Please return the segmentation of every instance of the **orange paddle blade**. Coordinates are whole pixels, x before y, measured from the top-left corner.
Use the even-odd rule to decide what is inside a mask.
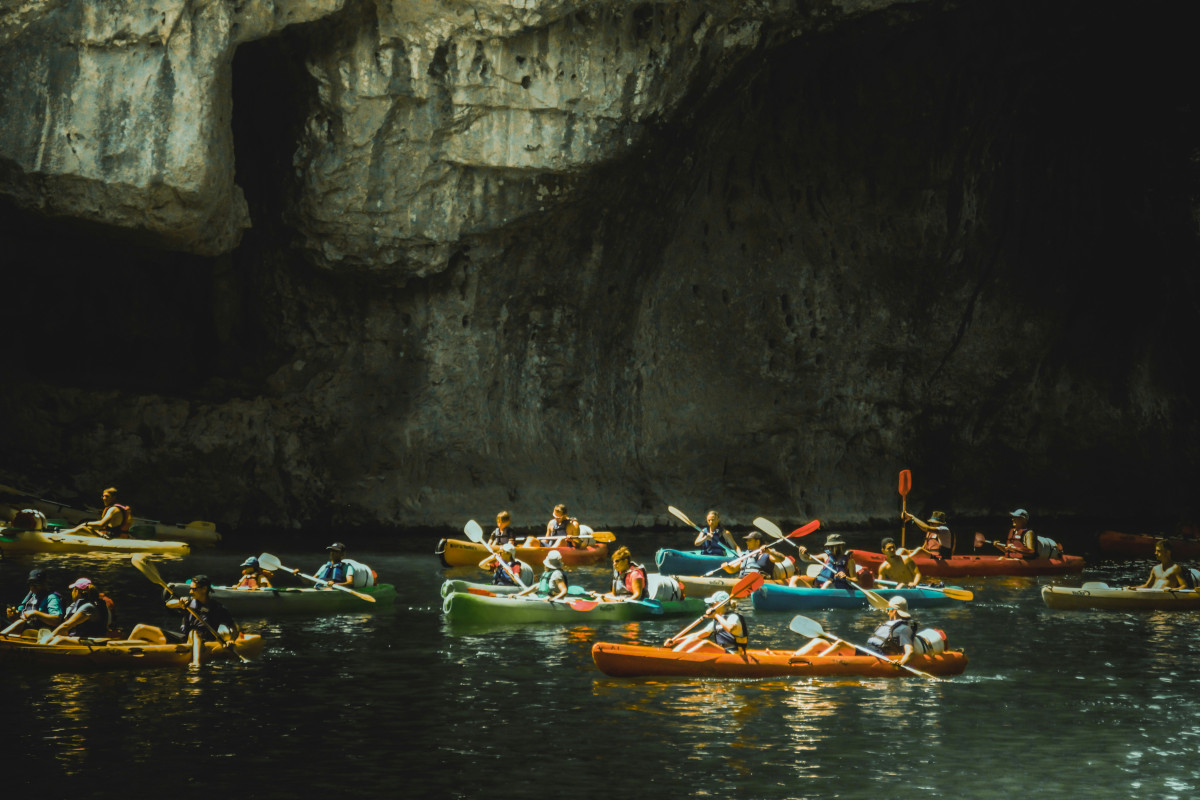
[[[899,472],[899,494],[905,498],[911,489],[911,470],[906,469]]]

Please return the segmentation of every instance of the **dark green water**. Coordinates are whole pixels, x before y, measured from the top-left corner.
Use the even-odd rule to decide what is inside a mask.
[[[1044,607],[1037,590],[1045,582],[1140,581],[1150,564],[1099,562],[1081,577],[967,579],[977,599],[961,608],[920,610],[920,624],[942,628],[972,658],[964,676],[949,680],[618,680],[602,676],[589,659],[593,640],[660,642],[690,620],[671,619],[597,627],[454,630],[442,620],[438,587],[445,576],[471,578],[471,570],[442,570],[432,540],[351,542],[351,556],[367,562],[400,590],[396,608],[371,615],[241,621],[270,639],[269,650],[255,663],[76,675],[0,667],[0,716],[8,733],[3,748],[10,784],[38,797],[225,796],[288,798],[324,794],[436,798],[595,797],[651,791],[662,797],[820,798],[926,797],[931,792],[965,798],[1060,797],[1191,797],[1200,784],[1197,682],[1200,677],[1200,613],[1059,612]],[[20,598],[29,568],[46,566],[62,586],[82,574],[101,582],[120,602],[123,623],[177,624],[159,605],[159,590],[122,559],[36,556],[0,562],[0,592],[9,604]],[[156,561],[168,580],[204,571],[225,583],[235,579],[241,559],[265,546],[260,544]],[[809,612],[828,631],[861,643],[881,618],[872,611]],[[783,648],[803,643],[787,627],[793,613],[750,613],[754,645]],[[319,549],[270,544],[283,563],[313,572],[324,558]],[[683,535],[621,535],[647,561],[657,546],[680,546]],[[578,581],[599,589],[607,579],[604,569],[578,570]],[[849,537],[857,547],[878,536]]]

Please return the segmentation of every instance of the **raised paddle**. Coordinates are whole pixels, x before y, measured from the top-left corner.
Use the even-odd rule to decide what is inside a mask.
[[[376,599],[372,596],[338,584],[332,584],[325,580],[301,572],[297,569],[289,568],[281,564],[278,558],[268,553],[262,553],[258,558],[260,567],[270,573],[280,569],[319,584],[325,584],[332,588],[351,594],[365,601],[375,603]]]
[[[1014,558],[1022,558],[1019,554],[1015,556],[1011,555],[1013,549],[1008,544],[993,540],[988,540],[986,536],[980,532],[976,532],[974,542],[975,549],[985,544],[990,543],[1005,553],[1005,557]]]
[[[936,587],[922,584],[912,588],[916,588],[943,593],[948,597],[955,599],[966,601],[973,600],[974,596],[971,591],[954,587]],[[900,586],[897,582],[879,579],[876,579],[876,583],[881,585]]]
[[[758,517],[753,522],[756,528],[774,539],[780,539],[784,536],[782,530],[774,523],[762,517]]]
[[[854,581],[847,577],[846,582],[863,594],[871,606],[879,610],[885,610],[890,607],[888,602],[878,594],[864,588]],[[825,566],[825,562],[810,554],[805,553],[801,556],[815,563]]]
[[[858,651],[899,667],[920,676],[934,680],[941,680],[935,676],[900,663],[865,647],[846,641],[826,632],[817,621],[798,615],[792,619],[789,628],[794,632],[809,638],[826,638],[853,648]]]
[[[729,599],[709,609],[699,618],[678,633],[666,640],[663,646],[669,646],[705,619],[709,617],[710,613],[714,613],[725,606],[730,600],[739,599],[751,594],[763,585],[766,576],[756,572],[747,575],[738,580],[729,590]]]
[[[498,564],[513,581],[523,589],[528,587],[520,578],[518,573],[513,571],[499,554],[493,550],[484,537],[483,531],[479,523],[472,519],[464,527],[464,533],[475,543],[482,544],[495,559]]]
[[[906,505],[907,497],[911,489],[911,470],[905,469],[900,471],[899,476],[899,493],[902,498],[902,515],[901,538],[901,547],[905,547],[905,542],[906,526],[904,518],[906,515]]]
[[[146,554],[140,553],[131,556],[131,562],[136,569],[148,578],[152,582],[162,587],[172,599],[179,599],[161,576],[156,567],[146,559]],[[200,622],[223,647],[231,651],[244,663],[250,660],[242,655],[232,643],[227,640],[189,605],[185,602],[182,607]],[[199,639],[198,632],[192,631],[195,636]]]
[[[784,537],[771,542],[753,551],[747,552],[728,562],[706,573],[702,577],[707,577],[725,569],[726,566],[736,566],[742,563],[747,559],[769,548],[773,547],[781,542],[804,537],[820,528],[820,520],[814,520]]]

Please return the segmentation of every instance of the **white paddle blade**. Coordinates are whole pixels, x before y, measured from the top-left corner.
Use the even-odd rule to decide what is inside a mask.
[[[814,563],[809,565],[806,569],[806,575],[809,577],[817,577],[823,571],[824,567],[823,565]]]
[[[483,531],[479,523],[472,519],[464,527],[464,532],[468,537],[468,538],[477,543],[482,542],[484,539]]]
[[[263,552],[258,558],[260,568],[269,572],[273,572],[279,570],[282,566],[281,562],[272,554]]]
[[[772,522],[762,517],[758,517],[753,522],[756,528],[777,540],[783,538],[783,533],[781,529]]]
[[[825,632],[819,623],[809,618],[798,615],[792,619],[789,625],[789,629],[798,634],[811,638],[816,638],[824,636]]]

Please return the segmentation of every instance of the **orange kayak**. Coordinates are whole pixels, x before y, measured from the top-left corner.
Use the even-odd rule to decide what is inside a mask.
[[[1001,575],[1020,576],[1057,575],[1083,571],[1085,561],[1081,556],[1066,555],[1056,559],[1022,559],[996,555],[956,555],[944,559],[919,556],[912,559],[922,574],[928,577],[953,577]],[[852,550],[854,562],[876,573],[885,558],[881,553],[858,550]]]
[[[602,672],[613,677],[671,676],[737,678],[762,678],[796,676],[850,676],[889,678],[912,677],[912,673],[883,657],[864,656],[846,645],[822,643],[817,647],[806,646],[799,651],[748,650],[745,656],[708,650],[691,653],[677,652],[668,648],[597,642],[592,649],[593,660]],[[907,663],[913,668],[939,676],[962,674],[968,659],[960,650],[938,653],[915,656]]]
[[[1129,534],[1106,530],[1098,536],[1098,549],[1107,556],[1118,557],[1153,559],[1155,543],[1164,537],[1145,534]],[[1193,539],[1168,538],[1174,560],[1185,559],[1189,560],[1200,557],[1200,541]]]
[[[600,542],[594,542],[586,548],[577,548],[568,546],[550,547],[531,547],[517,546],[516,555],[518,559],[528,564],[538,573],[544,570],[543,562],[550,551],[557,550],[562,556],[564,564],[571,566],[591,565],[603,562],[608,555],[607,544]],[[476,566],[490,554],[485,544],[454,539],[443,539],[438,544],[435,552],[440,558],[444,566],[450,567],[461,566]]]

